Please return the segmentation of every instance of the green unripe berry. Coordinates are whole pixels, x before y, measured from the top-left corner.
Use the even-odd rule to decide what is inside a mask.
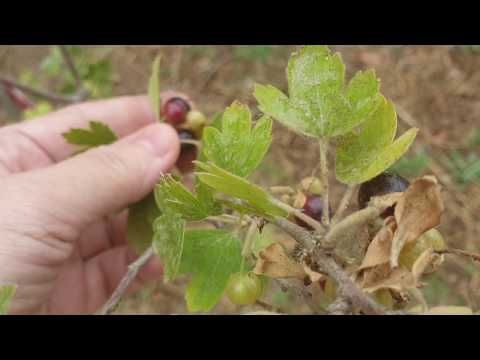
[[[226,292],[227,296],[232,303],[239,305],[249,305],[254,303],[262,294],[263,290],[263,286],[261,281],[259,277],[252,273],[236,273],[231,276],[227,287]]]
[[[416,240],[412,242],[407,243],[403,248],[400,254],[399,259],[399,263],[411,270],[415,262],[423,252],[429,248],[433,248],[435,250],[441,250],[445,248],[445,243],[444,239],[442,235],[437,229],[431,229],[422,235]]]
[[[187,126],[191,129],[195,131],[201,129],[205,126],[207,120],[205,116],[202,112],[196,110],[192,110],[190,111],[189,111],[186,118],[187,120]]]

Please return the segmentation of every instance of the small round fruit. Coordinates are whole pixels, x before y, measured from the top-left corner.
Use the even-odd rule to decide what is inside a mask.
[[[187,115],[190,110],[190,106],[186,101],[181,98],[175,97],[166,102],[162,110],[162,114],[167,122],[174,126],[178,126],[185,122]]]
[[[324,205],[321,197],[316,195],[307,195],[302,209],[304,214],[310,217],[319,222],[321,222],[323,211],[323,207]],[[311,230],[311,226],[306,223],[300,219],[296,218],[296,221],[298,225]],[[331,208],[329,208],[329,215],[333,214]]]
[[[190,111],[189,111],[186,117],[186,125],[187,125],[189,129],[193,130],[195,132],[200,131],[205,125],[207,121],[206,117],[205,116],[202,112],[196,110],[192,110]]]
[[[385,195],[389,193],[398,192],[402,192],[406,190],[410,184],[408,180],[398,175],[387,173],[383,173],[368,181],[361,184],[358,194],[358,205],[360,209],[365,208],[372,197]],[[381,216],[385,218],[394,214],[394,207],[389,207]]]
[[[263,285],[259,277],[252,273],[236,273],[231,276],[229,282],[227,286],[226,292],[227,296],[232,303],[239,305],[246,305],[253,304],[262,294]]]
[[[176,163],[177,168],[183,173],[192,172],[195,166],[193,162],[197,157],[198,152],[197,147],[193,144],[186,143],[182,143],[179,157]],[[183,129],[178,132],[179,140],[197,140],[192,132],[188,130]]]
[[[441,250],[445,248],[445,241],[441,233],[437,229],[433,228],[421,235],[417,240],[407,243],[403,248],[399,256],[399,263],[409,269],[413,269],[412,268],[415,262],[423,252],[429,248],[433,248],[435,250]]]

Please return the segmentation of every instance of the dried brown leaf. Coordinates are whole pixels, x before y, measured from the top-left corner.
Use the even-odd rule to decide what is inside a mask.
[[[303,268],[305,272],[309,278],[312,283],[314,283],[325,280],[326,278],[326,276],[313,270],[304,262],[303,264]]]
[[[364,292],[372,293],[380,289],[390,289],[398,291],[404,291],[412,288],[416,288],[416,283],[411,272],[404,268],[398,267],[392,270],[390,269],[388,263],[383,265],[365,270],[366,277],[365,275]]]
[[[306,201],[306,197],[304,193],[302,192],[297,192],[294,198],[293,203],[293,207],[298,209],[302,209],[304,206]]]
[[[307,276],[302,265],[290,259],[281,245],[277,243],[273,243],[259,252],[257,262],[253,272],[258,275],[262,275],[273,278],[296,278],[302,280]]]
[[[389,262],[392,241],[396,228],[396,224],[393,218],[387,218],[384,227],[381,228],[372,241],[368,247],[368,248],[362,263],[358,271],[368,268],[384,264]]]
[[[416,283],[419,284],[419,280],[424,273],[428,266],[433,264],[437,258],[438,261],[439,255],[435,254],[433,248],[429,248],[423,252],[418,258],[415,262],[412,268],[412,275]]]
[[[441,214],[444,208],[440,193],[441,188],[434,177],[430,176],[426,176],[413,182],[398,201],[395,210],[395,218],[398,224],[398,228],[393,238],[390,259],[390,264],[392,268],[397,267],[399,254],[406,243],[416,240],[419,236],[440,223]]]
[[[380,196],[378,196],[372,197],[370,201],[369,200],[369,205],[378,208],[381,213],[388,208],[393,206],[397,204],[398,202],[402,197],[404,193],[402,192],[393,192],[395,193],[390,193]]]

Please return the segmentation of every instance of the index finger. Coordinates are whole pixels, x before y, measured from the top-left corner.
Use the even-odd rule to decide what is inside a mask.
[[[57,162],[69,157],[75,150],[74,146],[67,143],[62,134],[73,128],[87,128],[90,121],[97,121],[107,124],[114,132],[120,138],[130,134],[156,121],[154,112],[147,96],[141,95],[137,96],[127,96],[104,100],[98,100],[80,104],[72,105],[58,111],[49,114],[11,127],[16,132],[28,137],[47,154],[52,161]],[[188,99],[185,95],[169,91],[161,94],[162,104],[170,98],[176,96]]]

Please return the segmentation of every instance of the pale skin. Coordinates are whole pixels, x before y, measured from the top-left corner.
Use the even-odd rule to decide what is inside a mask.
[[[172,169],[179,154],[180,144],[175,130],[167,124],[157,124],[147,96],[133,96],[74,105],[40,118],[0,128],[0,284],[17,284],[18,289],[11,305],[11,314],[91,314],[98,310],[107,300],[124,275],[128,265],[137,258],[126,243],[125,231],[128,205],[142,199],[152,190],[160,175]],[[90,120],[101,121],[109,125],[120,138],[116,143],[96,148],[71,158],[76,148],[66,143],[61,134],[71,128],[87,128]],[[147,282],[161,278],[162,270],[159,258],[153,257],[140,272],[138,277],[130,287],[129,292],[137,291]],[[163,93],[163,102],[174,93]]]

